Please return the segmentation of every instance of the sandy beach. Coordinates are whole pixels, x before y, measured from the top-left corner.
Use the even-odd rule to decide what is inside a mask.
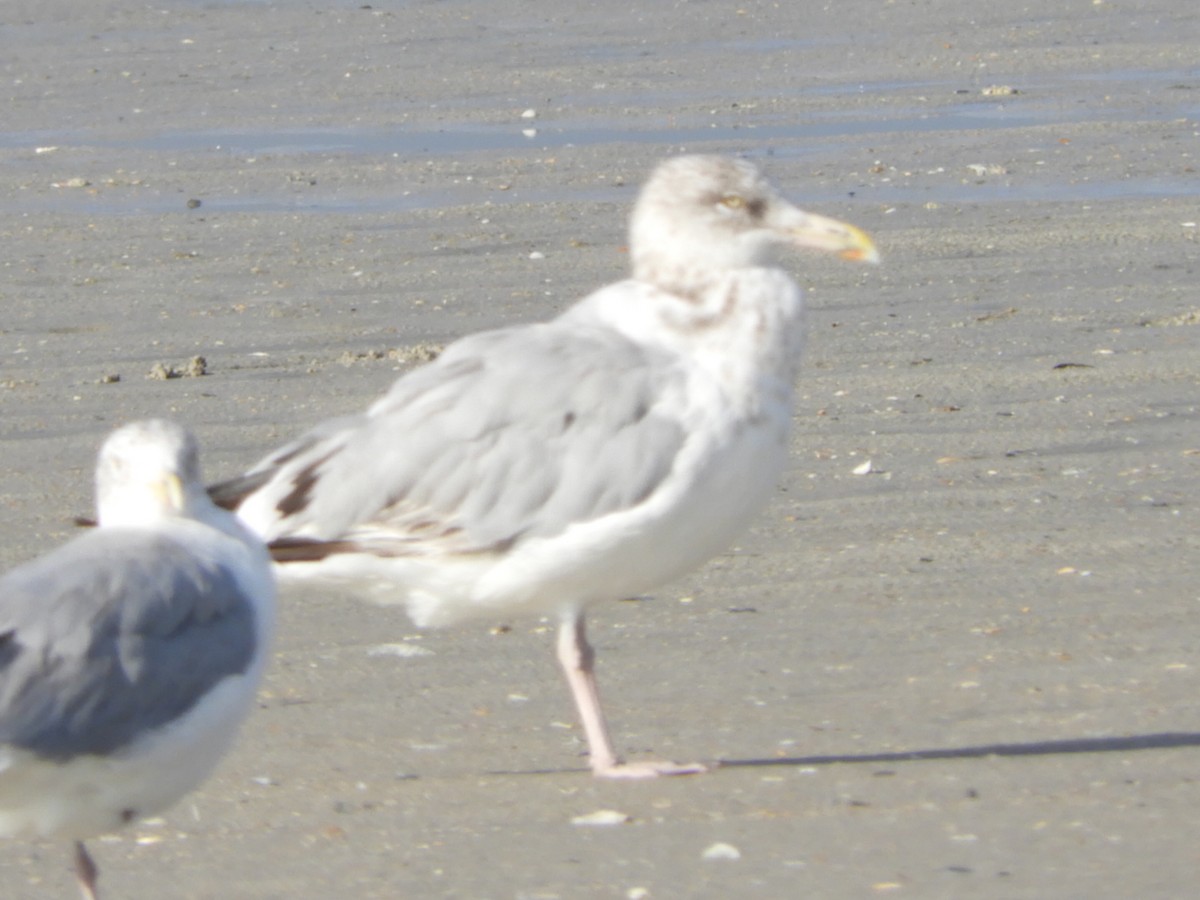
[[[321,418],[362,409],[429,349],[481,328],[547,318],[626,271],[625,222],[639,183],[658,159],[687,150],[748,156],[799,206],[857,223],[877,239],[885,264],[872,270],[797,254],[789,267],[806,290],[811,317],[789,471],[768,509],[730,552],[652,596],[596,608],[590,620],[613,729],[627,753],[724,762],[703,777],[602,784],[589,776],[568,695],[552,658],[552,624],[528,619],[420,633],[399,610],[308,591],[284,595],[276,653],[259,708],[216,777],[165,815],[91,844],[106,898],[446,898],[512,900],[720,898],[1177,898],[1191,893],[1200,861],[1200,631],[1200,290],[1200,26],[1188,5],[1165,1],[1022,5],[887,2],[618,4],[486,2],[9,2],[0,7],[4,115],[0,135],[0,562],[6,569],[70,538],[73,516],[90,511],[93,455],[111,428],[147,415],[177,418],[197,431],[209,479],[227,478]],[[14,841],[0,846],[0,897],[75,897],[66,846]]]

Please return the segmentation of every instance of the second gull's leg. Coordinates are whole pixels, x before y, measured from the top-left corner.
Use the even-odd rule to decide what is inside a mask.
[[[557,656],[565,675],[578,711],[588,745],[590,766],[595,776],[607,778],[645,778],[667,775],[695,774],[705,771],[706,767],[700,764],[679,764],[663,761],[640,761],[626,764],[615,752],[601,706],[594,673],[594,650],[587,641],[584,615],[580,612],[560,622],[557,643]]]

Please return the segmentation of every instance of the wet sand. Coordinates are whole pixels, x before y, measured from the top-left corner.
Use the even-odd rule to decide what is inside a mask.
[[[217,776],[164,817],[92,844],[108,897],[268,898],[1179,897],[1192,890],[1200,842],[1200,665],[1196,658],[1200,361],[1196,174],[1200,109],[1195,16],[1175,3],[1094,3],[1028,12],[997,4],[846,3],[804,12],[776,3],[687,3],[660,10],[514,3],[51,3],[6,5],[0,290],[0,562],[7,568],[71,536],[70,517],[89,508],[92,456],[106,432],[133,417],[172,416],[197,429],[210,478],[229,476],[307,425],[372,401],[418,348],[494,325],[545,318],[625,271],[624,222],[638,183],[657,159],[682,150],[748,154],[800,205],[853,221],[876,236],[886,263],[875,271],[799,256],[791,267],[808,291],[812,329],[797,402],[793,464],[773,503],[735,549],[654,596],[595,609],[593,630],[614,731],[628,752],[729,762],[709,776],[635,784],[598,784],[586,774],[567,693],[554,666],[547,623],[523,620],[419,634],[398,610],[312,593],[285,597],[275,662],[259,710]],[[3,897],[73,897],[66,847],[12,841],[0,848]],[[156,364],[183,370],[202,355],[208,375],[148,379]],[[572,824],[601,809],[623,813],[622,825]],[[740,858],[704,858],[726,843]]]

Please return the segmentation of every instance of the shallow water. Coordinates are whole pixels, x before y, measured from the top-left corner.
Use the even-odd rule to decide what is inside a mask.
[[[94,139],[83,133],[23,132],[0,133],[0,147],[13,148],[50,144],[153,151],[222,153],[243,156],[329,154],[431,156],[532,148],[545,149],[603,144],[648,143],[671,145],[746,139],[777,144],[776,155],[788,155],[788,146],[806,146],[811,140],[847,139],[872,134],[922,133],[1023,128],[1040,125],[1104,121],[1132,121],[1145,115],[1079,103],[1070,107],[1025,103],[1018,94],[1010,100],[969,100],[949,107],[926,110],[912,107],[894,116],[862,118],[857,110],[843,114],[827,112],[800,120],[759,120],[741,123],[718,120],[652,128],[630,128],[626,123],[614,121],[597,125],[595,118],[526,123],[529,134],[514,125],[462,124],[431,130],[411,130],[395,128],[318,127],[262,130],[214,130],[172,131],[120,139]],[[1200,105],[1183,96],[1152,116],[1157,121],[1200,117]]]
[[[487,152],[552,151],[566,147],[650,143],[678,150],[716,143],[744,143],[754,155],[785,158],[859,151],[865,137],[905,134],[972,133],[1080,123],[1145,121],[1194,123],[1200,112],[1191,91],[1170,89],[1196,78],[1193,70],[1156,72],[1128,71],[1063,77],[1052,83],[1028,85],[1019,95],[981,99],[977,87],[968,91],[945,81],[817,85],[804,92],[824,96],[926,91],[931,94],[963,93],[962,102],[942,107],[908,106],[883,117],[863,115],[862,110],[823,111],[801,119],[759,117],[739,122],[736,108],[681,124],[677,118],[662,127],[632,128],[624,121],[597,122],[597,118],[530,120],[517,124],[451,124],[435,130],[347,127],[179,130],[100,140],[84,132],[0,132],[0,149],[25,149],[40,146],[89,147],[101,152],[133,150],[155,153],[189,153],[249,158],[329,156],[436,158]],[[1196,194],[1195,179],[1163,176],[1102,180],[1082,178],[1067,182],[1000,176],[974,180],[947,175],[917,184],[874,183],[852,193],[883,203],[1023,201],[1097,201],[1135,197],[1172,197]],[[440,208],[474,200],[453,191],[397,191],[362,195],[281,192],[204,198],[205,210],[272,212],[380,212]],[[15,211],[54,210],[116,215],[176,211],[180,206],[180,195],[141,190],[87,195],[75,192],[14,198]],[[1156,103],[1127,105],[1080,99],[1066,83],[1099,81],[1155,98]],[[580,194],[515,192],[492,202],[538,202],[624,199],[630,191],[616,188]],[[846,191],[807,193],[806,200],[845,199]]]

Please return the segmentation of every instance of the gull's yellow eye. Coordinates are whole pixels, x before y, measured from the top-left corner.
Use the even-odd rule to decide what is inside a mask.
[[[719,201],[722,206],[732,210],[737,210],[741,209],[746,205],[744,199],[738,195],[731,194],[725,196]]]

